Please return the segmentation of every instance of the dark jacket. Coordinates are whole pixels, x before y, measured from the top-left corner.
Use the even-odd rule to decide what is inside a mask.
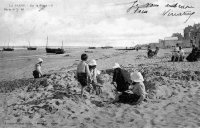
[[[113,82],[116,82],[117,86],[117,91],[122,92],[126,91],[126,89],[127,91],[131,82],[130,75],[130,73],[129,72],[125,70],[120,68],[116,68],[115,70],[114,68]]]

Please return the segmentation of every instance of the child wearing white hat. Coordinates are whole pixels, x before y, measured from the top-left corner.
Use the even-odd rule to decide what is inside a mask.
[[[99,69],[98,71],[96,67],[97,65],[97,64],[96,60],[92,60],[88,63],[91,77],[89,78],[91,78],[90,81],[92,85],[94,90],[96,91],[97,81],[97,75],[101,74],[100,73]]]
[[[41,67],[43,60],[42,58],[38,58],[37,63],[35,65],[35,71],[34,69],[33,74],[34,78],[39,78],[43,76],[43,74],[41,70]]]
[[[128,103],[126,102],[133,104],[131,103],[135,104],[138,104],[142,102],[145,98],[146,93],[147,94],[145,90],[145,87],[143,82],[144,80],[142,74],[140,72],[134,71],[136,72],[132,72],[130,75],[132,82],[132,83],[129,87],[129,91],[128,89],[125,93],[121,93],[123,94],[119,96],[119,102],[124,102]]]

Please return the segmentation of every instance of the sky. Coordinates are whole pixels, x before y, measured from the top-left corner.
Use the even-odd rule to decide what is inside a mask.
[[[0,46],[7,46],[8,44],[12,46],[22,46],[30,44],[36,46],[45,46],[47,37],[48,35],[48,45],[53,46],[60,46],[63,40],[64,46],[126,46],[130,47],[139,44],[143,44],[155,42],[166,37],[170,37],[174,33],[178,32],[183,34],[183,30],[186,26],[191,25],[200,21],[200,3],[196,0],[139,0],[136,2],[139,6],[147,3],[151,3],[159,5],[158,7],[144,8],[138,8],[141,10],[146,10],[149,12],[145,14],[138,13],[134,13],[135,7],[129,12],[126,10],[133,5],[134,0],[1,0],[0,11]],[[191,12],[195,12],[186,23],[185,21],[190,16],[173,16],[161,15],[165,12],[169,10],[170,8],[170,12],[178,13]],[[182,9],[178,7],[174,8],[164,7],[168,4],[175,4],[187,6],[192,6],[193,8]],[[48,5],[44,8],[36,6],[41,4],[42,5]],[[10,11],[6,9],[12,9]]]

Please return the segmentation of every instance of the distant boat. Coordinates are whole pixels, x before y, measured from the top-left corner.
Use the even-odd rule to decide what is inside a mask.
[[[35,47],[27,47],[27,50],[37,50],[37,48]]]
[[[27,50],[37,50],[37,47],[30,46],[30,41],[29,43],[29,47],[28,45]]]
[[[132,47],[128,48],[127,46],[126,48],[116,49],[119,50],[136,50],[136,48]]]
[[[90,47],[87,49],[96,49],[96,47]]]
[[[8,48],[3,48],[3,51],[14,51],[14,48],[6,47]]]
[[[62,47],[60,48],[48,48],[48,36],[47,38],[47,42],[46,49],[46,53],[53,53],[60,54],[64,54],[65,52],[63,48],[63,41],[62,43]]]
[[[9,47],[9,43],[8,42],[8,47],[3,47],[3,51],[14,51],[14,48]]]
[[[104,49],[109,49],[114,47],[111,46],[105,46],[100,48]]]

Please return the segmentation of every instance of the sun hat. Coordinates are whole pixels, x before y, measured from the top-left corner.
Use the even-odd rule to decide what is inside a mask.
[[[143,82],[144,81],[143,77],[141,73],[137,71],[136,71],[134,72],[133,72],[129,75],[131,75],[131,80],[135,82]]]
[[[43,62],[43,59],[42,58],[38,58],[38,63]]]
[[[90,64],[88,65],[95,66],[97,65],[96,60],[92,60],[88,63]]]
[[[120,65],[118,63],[115,63],[114,67],[113,65],[113,69],[120,68]]]

